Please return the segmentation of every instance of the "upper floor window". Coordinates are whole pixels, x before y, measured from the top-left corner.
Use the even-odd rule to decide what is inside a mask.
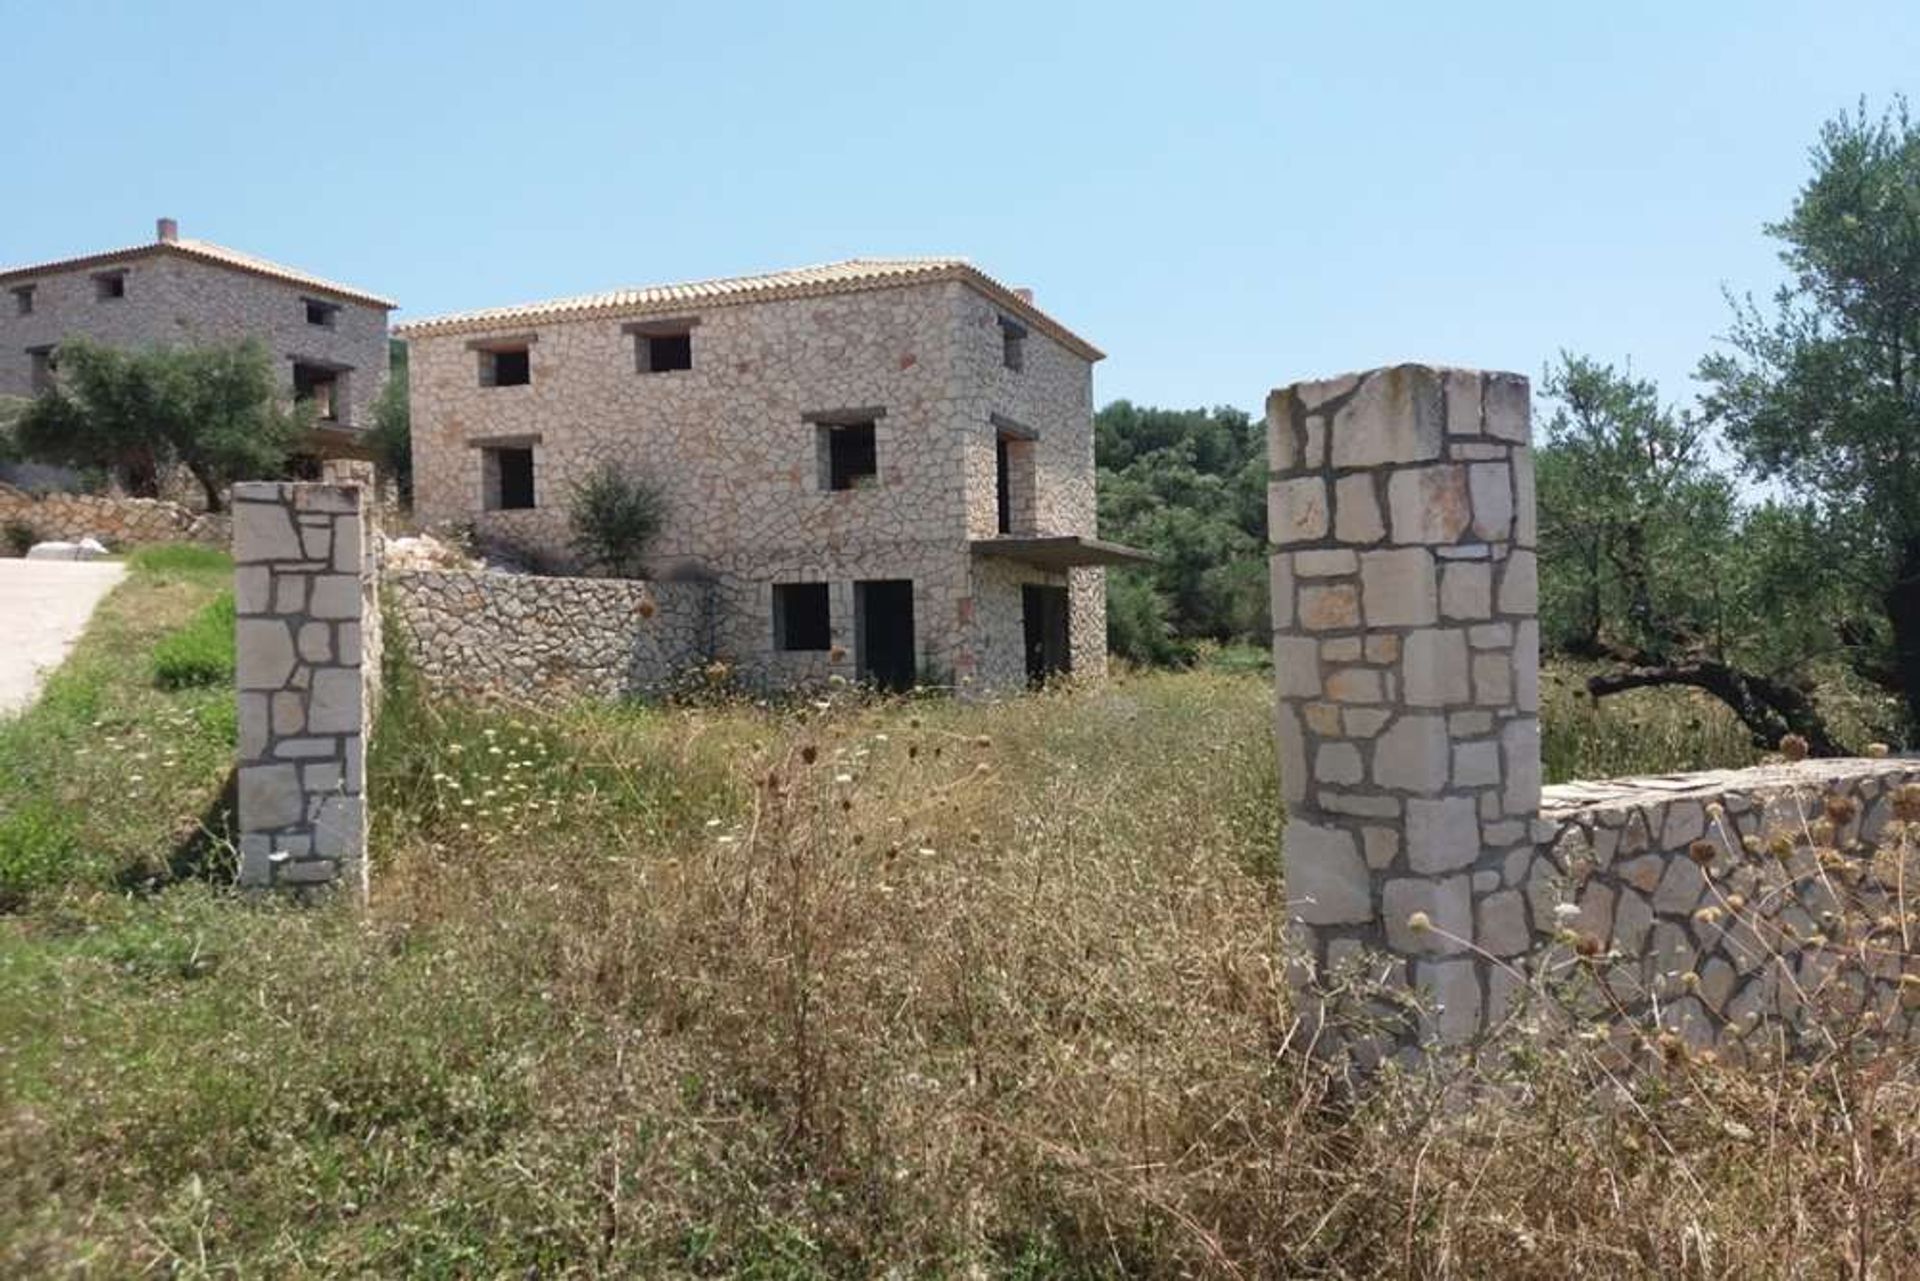
[[[875,487],[878,481],[877,438],[876,420],[886,414],[882,407],[808,414],[804,418],[815,425],[818,477],[821,490],[840,491]]]
[[[533,338],[482,340],[468,345],[478,352],[478,367],[479,385],[487,387],[527,386],[531,381],[530,351]]]
[[[639,322],[625,326],[625,332],[634,336],[636,345],[636,370],[641,373],[658,373],[689,370],[693,367],[692,334],[696,319]]]
[[[1025,326],[1007,316],[1001,316],[998,321],[1001,334],[1003,366],[1009,370],[1018,371],[1024,369],[1024,347],[1028,331]]]
[[[119,300],[126,296],[127,288],[127,272],[124,269],[97,273],[92,277],[96,300],[103,301]]]
[[[14,302],[15,314],[23,316],[33,314],[35,301],[35,287],[31,285],[16,286],[11,290]]]
[[[306,323],[313,326],[331,329],[336,327],[337,318],[341,308],[336,304],[310,298],[303,301]]]

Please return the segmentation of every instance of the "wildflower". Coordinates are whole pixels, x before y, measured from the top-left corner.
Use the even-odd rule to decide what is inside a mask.
[[[1425,911],[1415,911],[1409,917],[1407,923],[1409,929],[1417,934],[1424,934],[1430,932],[1433,928],[1430,916]]]
[[[1681,985],[1689,991],[1696,990],[1700,985],[1701,977],[1697,971],[1689,970],[1681,975]]]
[[[1710,926],[1717,923],[1724,913],[1718,906],[1709,905],[1700,908],[1693,913],[1693,918],[1697,923]]]
[[[1850,797],[1839,795],[1831,795],[1826,798],[1824,806],[1824,814],[1836,827],[1843,826],[1853,818],[1857,812],[1857,803]]]
[[[1567,921],[1576,918],[1581,914],[1581,909],[1574,903],[1563,903],[1555,906],[1554,915],[1558,920]]]
[[[1738,893],[1729,894],[1726,900],[1727,910],[1737,912],[1744,908],[1746,901],[1744,896]]]
[[[1692,842],[1688,848],[1688,856],[1694,863],[1704,866],[1711,863],[1718,852],[1712,841],[1700,839]]]
[[[1749,834],[1741,838],[1742,850],[1751,855],[1758,856],[1764,851],[1764,844],[1758,834]]]
[[[1605,950],[1601,939],[1593,934],[1588,933],[1579,935],[1574,942],[1574,949],[1578,955],[1589,959],[1600,955]]]
[[[1782,755],[1790,762],[1797,762],[1806,759],[1811,749],[1807,739],[1797,734],[1788,734],[1781,739],[1779,749]]]
[[[1890,753],[1890,748],[1888,744],[1881,742],[1874,742],[1866,745],[1863,752],[1866,757],[1876,759],[1886,758]]]

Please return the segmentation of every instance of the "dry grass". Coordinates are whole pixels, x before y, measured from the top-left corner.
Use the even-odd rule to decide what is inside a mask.
[[[1920,1256],[1920,1094],[1910,1056],[1747,1071],[1685,1058],[1619,1087],[1578,1038],[1550,1039],[1384,1081],[1363,1096],[1298,1054],[1284,976],[1268,685],[1250,676],[1186,673],[972,709],[941,702],[581,711],[553,717],[429,707],[398,689],[379,751],[376,898],[368,915],[253,905],[190,882],[142,900],[78,894],[0,922],[0,1184],[0,1272],[211,1275],[1078,1276],[1904,1274]]]

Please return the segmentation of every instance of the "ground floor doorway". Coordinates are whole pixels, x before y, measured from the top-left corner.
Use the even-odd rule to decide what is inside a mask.
[[[1027,584],[1022,587],[1026,667],[1029,684],[1038,687],[1052,677],[1070,671],[1068,589],[1063,586]]]
[[[888,691],[899,692],[911,689],[916,684],[915,634],[912,580],[857,580],[854,594],[857,672],[860,679]]]

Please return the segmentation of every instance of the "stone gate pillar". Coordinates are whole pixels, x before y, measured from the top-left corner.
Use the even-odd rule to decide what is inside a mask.
[[[377,690],[380,645],[377,591],[377,532],[371,476],[338,472],[340,483],[246,482],[233,486],[238,722],[237,809],[240,884],[301,890],[337,884],[363,897],[366,891],[365,754]]]
[[[1288,816],[1282,849],[1289,909],[1309,984],[1371,950],[1389,958],[1389,981],[1423,988],[1437,1009],[1426,1031],[1455,1042],[1477,1033],[1519,982],[1497,959],[1518,957],[1531,946],[1524,885],[1532,860],[1540,794],[1535,526],[1527,380],[1519,375],[1405,365],[1277,389],[1268,400],[1271,574],[1280,769]]]

